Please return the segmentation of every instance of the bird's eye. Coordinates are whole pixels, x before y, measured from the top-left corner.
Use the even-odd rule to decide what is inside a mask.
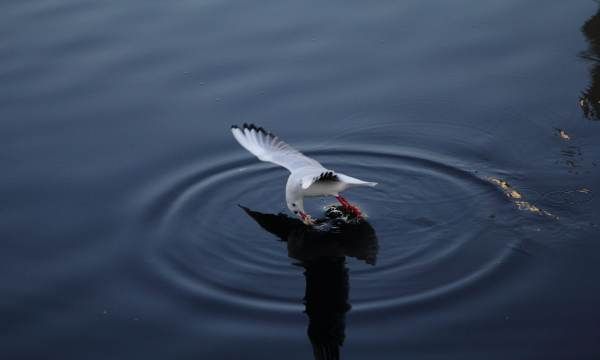
[[[293,205],[291,206],[296,207],[296,204],[294,203],[291,204]]]
[[[299,211],[294,211],[294,214],[297,214],[298,212]]]

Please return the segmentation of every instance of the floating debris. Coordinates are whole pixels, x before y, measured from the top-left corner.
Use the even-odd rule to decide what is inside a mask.
[[[568,141],[572,138],[571,137],[565,130],[558,128],[556,128],[558,135],[561,139]]]
[[[362,217],[358,217],[353,213],[349,211],[342,206],[338,204],[333,204],[324,207],[325,214],[327,218],[332,219],[336,219],[345,221],[347,223],[359,223],[369,216],[363,212]]]
[[[501,188],[505,190],[511,187],[510,186],[506,181],[490,177],[488,180],[493,183],[500,186]]]
[[[515,190],[511,190],[509,194],[509,196],[515,199],[519,199],[522,198],[522,195]]]
[[[519,210],[524,210],[529,211],[536,214],[550,217],[558,220],[558,217],[540,208],[535,205],[528,202],[523,199],[523,195],[511,186],[507,181],[491,177],[487,179],[492,183],[498,186],[504,193],[508,197],[512,200]]]
[[[587,188],[584,187],[584,188],[577,189],[576,191],[580,193],[584,193],[586,194],[591,193],[591,190]]]
[[[507,182],[506,181],[494,178],[489,178],[489,181],[499,186],[505,193],[508,197],[515,199],[521,199],[522,195],[517,191]]]

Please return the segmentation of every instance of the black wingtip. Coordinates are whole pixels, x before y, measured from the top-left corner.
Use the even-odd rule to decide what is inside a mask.
[[[254,130],[261,133],[272,136],[274,136],[274,135],[266,130],[262,127],[260,127],[252,123],[242,123],[244,124],[240,127],[244,130]],[[238,127],[237,125],[233,125],[232,128],[235,126],[235,128],[239,128]]]
[[[244,123],[240,126],[236,125],[231,125],[231,129],[235,129],[248,130],[254,130],[267,136],[271,137],[275,137],[277,136],[262,127],[256,126],[256,125],[252,123],[248,124],[249,123]]]

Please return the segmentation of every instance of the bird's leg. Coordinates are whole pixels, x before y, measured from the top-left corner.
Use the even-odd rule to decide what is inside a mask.
[[[339,195],[335,197],[345,209],[350,212],[359,219],[363,219],[362,213],[358,207],[354,206],[347,201],[346,199]]]
[[[346,199],[339,195],[336,196],[336,198],[344,208],[346,208],[350,205],[348,201]]]
[[[315,223],[311,216],[308,214],[302,211],[300,211],[299,214],[299,216],[304,224],[307,225],[314,225]]]

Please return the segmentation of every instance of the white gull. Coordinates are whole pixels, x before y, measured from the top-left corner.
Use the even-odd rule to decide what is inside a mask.
[[[339,193],[351,187],[363,186],[372,187],[378,183],[364,181],[323,167],[319,162],[304,155],[271,133],[252,124],[245,124],[240,127],[233,125],[231,129],[233,135],[240,144],[260,160],[273,163],[283,167],[290,171],[286,186],[286,201],[288,208],[306,224],[313,224],[312,218],[305,212],[303,204],[304,197],[335,196],[344,208],[360,219],[362,215],[359,209],[351,204]]]

